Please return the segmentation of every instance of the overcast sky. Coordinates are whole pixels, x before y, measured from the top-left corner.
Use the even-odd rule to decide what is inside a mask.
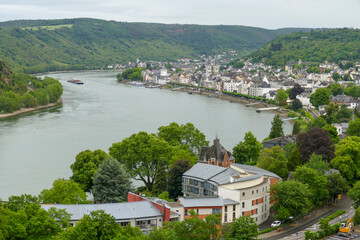
[[[119,21],[138,22],[177,23],[217,25],[221,24],[228,25],[241,25],[268,28],[273,29],[287,27],[325,27],[329,28],[342,27],[349,27],[360,28],[360,0],[175,0],[54,0],[0,0],[0,21],[24,19],[53,19],[85,17]]]

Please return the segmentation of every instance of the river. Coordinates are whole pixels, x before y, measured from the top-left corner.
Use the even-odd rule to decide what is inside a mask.
[[[56,78],[63,84],[64,92],[62,97],[63,101],[61,105],[48,109],[44,109],[0,120],[0,198],[5,200],[10,196],[25,193],[38,195],[42,189],[51,187],[53,181],[58,178],[68,178],[72,175],[70,167],[78,153],[87,149],[93,150],[101,149],[107,152],[112,143],[117,142],[139,131],[156,132],[158,127],[174,122],[181,124],[191,122],[201,131],[205,134],[210,144],[217,134],[224,147],[231,151],[234,146],[244,138],[245,132],[250,131],[260,140],[268,136],[274,114],[269,112],[256,113],[255,109],[244,105],[215,98],[161,89],[149,89],[120,84],[116,80],[116,71],[100,71],[98,72],[82,72],[47,74],[48,76]],[[66,82],[71,77],[84,81],[85,85],[77,85]],[[286,134],[290,133],[292,128],[291,123],[285,122],[283,127]]]

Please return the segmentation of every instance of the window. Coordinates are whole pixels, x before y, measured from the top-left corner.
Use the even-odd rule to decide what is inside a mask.
[[[252,191],[252,196],[254,193],[254,191]]]
[[[233,210],[235,213],[236,209],[236,205],[233,205]]]
[[[188,210],[185,210],[185,216],[189,215],[188,214]]]
[[[196,209],[196,213],[199,214],[199,209]]]
[[[243,198],[245,196],[245,192],[243,192],[242,194]]]
[[[212,209],[212,214],[214,214],[221,213],[221,209]]]
[[[245,202],[242,202],[242,208],[245,208]]]
[[[233,222],[236,217],[236,215],[234,211],[233,214]]]
[[[224,222],[227,222],[227,213],[225,213],[224,218]]]
[[[245,215],[243,211],[242,214],[243,217]]]
[[[264,191],[264,186],[262,189],[263,193]]]
[[[257,188],[256,193],[258,193],[258,189]]]
[[[257,218],[255,218],[256,223],[257,222]]]
[[[124,228],[129,224],[131,223],[129,222],[120,222],[119,224]]]
[[[225,211],[226,213],[227,211],[227,206],[224,207]]]

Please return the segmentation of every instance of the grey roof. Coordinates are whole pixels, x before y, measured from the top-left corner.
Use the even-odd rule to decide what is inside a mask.
[[[58,209],[65,209],[68,213],[72,214],[71,220],[80,220],[84,215],[88,215],[93,211],[100,210],[104,210],[104,212],[113,216],[116,220],[127,219],[149,218],[151,217],[162,216],[161,212],[151,203],[147,201],[141,201],[137,202],[118,203],[98,204],[76,204],[72,205],[60,204],[42,205],[41,207],[47,211],[50,207],[54,207]]]
[[[255,166],[240,164],[232,163],[234,164],[231,164],[244,170],[249,173],[260,175],[262,175],[270,177],[278,178],[282,180],[282,178],[277,175],[276,174],[271,172]]]
[[[205,180],[207,180],[222,172],[226,171],[228,168],[218,166],[207,164],[201,163],[197,163],[190,169],[183,174],[183,176],[189,176],[199,178]]]
[[[228,198],[227,198],[223,200],[224,205],[236,205],[240,203],[238,202],[233,200]]]
[[[213,207],[222,206],[224,205],[223,200],[224,199],[220,196],[216,197],[192,197],[188,198],[180,197],[179,199],[185,208],[190,207]]]
[[[238,176],[239,174],[239,172],[232,168],[227,168],[226,170],[220,173],[209,179],[210,180],[215,182],[219,184],[219,185],[223,184],[230,183],[230,176]]]
[[[227,151],[220,143],[220,141],[217,137],[213,142],[213,145],[209,147],[202,147],[200,152],[199,159],[199,160],[203,161],[207,161],[212,158],[214,158],[219,161],[222,162],[223,162],[226,153],[229,159],[229,160],[233,160],[234,158],[231,153],[232,152]]]

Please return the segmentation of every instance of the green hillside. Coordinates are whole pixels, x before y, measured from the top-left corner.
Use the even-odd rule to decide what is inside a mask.
[[[253,60],[255,62],[259,62],[263,60],[269,65],[278,66],[284,66],[289,60],[296,61],[300,59],[304,62],[322,62],[326,61],[333,62],[337,62],[340,60],[345,60],[360,61],[360,30],[356,29],[332,29],[332,30],[301,32],[292,33],[284,36],[280,36],[263,47],[249,55]]]
[[[195,57],[201,54],[209,55],[231,50],[237,51],[243,56],[255,50],[280,35],[300,30],[298,29],[289,29],[269,30],[258,28],[239,26],[226,26],[222,25],[216,26],[169,24],[116,22],[93,19],[64,19],[62,20],[24,20],[5,22],[0,23],[0,56],[16,71],[32,73],[58,70],[79,69],[89,69],[105,67],[109,64],[133,61],[138,57],[142,60],[161,60],[165,61],[177,59],[181,57]]]

